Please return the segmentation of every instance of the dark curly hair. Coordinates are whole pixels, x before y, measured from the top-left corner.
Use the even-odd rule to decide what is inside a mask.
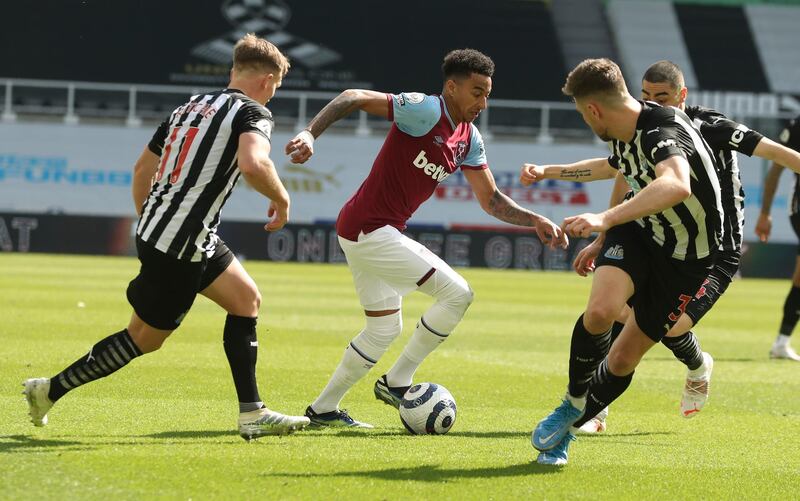
[[[467,78],[473,73],[491,77],[494,72],[494,62],[487,56],[479,51],[467,48],[454,50],[448,53],[444,58],[442,69],[443,76],[445,80],[451,79],[453,77],[462,77]]]

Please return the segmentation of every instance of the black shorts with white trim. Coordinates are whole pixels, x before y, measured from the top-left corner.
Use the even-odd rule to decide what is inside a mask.
[[[634,311],[636,321],[641,330],[655,342],[659,342],[680,317],[709,274],[713,261],[712,257],[683,261],[669,257],[648,237],[637,223],[630,222],[610,229],[607,233],[603,246],[595,263],[598,268],[602,266],[613,266],[620,269],[630,276],[634,286],[634,294],[628,301]]]
[[[234,259],[234,255],[220,238],[211,257],[195,262],[176,259],[156,249],[151,245],[137,238],[136,242],[137,252],[141,265],[139,273],[129,284],[127,291],[127,298],[137,315],[146,323],[152,327],[164,330],[173,330],[177,328],[191,307],[197,294],[206,288],[225,271]]]

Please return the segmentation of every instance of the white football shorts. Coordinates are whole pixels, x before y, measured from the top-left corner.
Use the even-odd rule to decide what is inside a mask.
[[[360,232],[357,243],[340,237],[339,242],[346,256],[348,265],[353,276],[354,284],[362,306],[374,305],[391,298],[399,298],[415,290],[431,276],[433,272],[439,273],[454,281],[463,282],[466,288],[466,281],[444,261],[420,243],[404,235],[394,227],[387,225],[366,234]]]

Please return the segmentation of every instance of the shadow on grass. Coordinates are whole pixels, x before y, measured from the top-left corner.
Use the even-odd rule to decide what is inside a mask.
[[[298,432],[297,436],[319,436],[323,434],[326,436],[338,436],[352,438],[400,437],[415,437],[403,429],[398,429],[374,431],[370,430],[359,430],[343,429],[339,430],[323,429],[314,429]],[[499,438],[517,438],[529,436],[530,432],[510,431],[489,431],[485,432],[471,431],[452,431],[446,434],[449,437],[486,438],[496,439]]]
[[[716,362],[763,362],[767,359],[766,357],[756,358],[736,358],[732,357],[718,358],[715,355],[714,360]],[[648,356],[647,359],[649,361],[662,362],[678,362],[674,357],[662,356]]]
[[[674,435],[676,432],[668,431],[634,431],[636,432],[622,433],[610,433],[588,434],[581,434],[580,439],[602,440],[614,438],[647,436],[662,435]]]
[[[75,450],[88,449],[85,443],[72,440],[40,439],[25,435],[6,435],[0,437],[0,453],[10,453],[28,449],[41,448],[66,448],[70,450]]]
[[[142,438],[167,439],[188,439],[211,438],[235,436],[237,435],[236,431],[231,429],[224,430],[194,430],[168,431],[153,433],[151,434],[141,435]]]
[[[563,468],[539,464],[532,461],[518,464],[498,467],[466,468],[442,468],[438,465],[424,465],[415,467],[357,471],[348,471],[329,473],[295,472],[277,473],[266,473],[262,476],[273,477],[316,478],[364,477],[384,480],[405,481],[440,482],[468,478],[498,478],[545,474],[555,474],[561,472]]]
[[[675,432],[663,431],[636,431],[638,432],[620,433],[584,434],[580,435],[580,440],[590,440],[599,443],[613,443],[629,445],[638,445],[648,447],[672,447],[674,444],[667,443],[639,442],[630,438],[637,437],[663,435],[675,435]]]

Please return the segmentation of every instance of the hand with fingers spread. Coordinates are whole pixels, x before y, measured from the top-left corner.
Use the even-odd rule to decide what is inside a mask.
[[[551,248],[561,247],[561,248],[565,249],[569,246],[569,241],[567,236],[561,228],[546,217],[541,217],[535,221],[534,228],[541,242]]]
[[[581,250],[576,256],[572,266],[576,273],[584,277],[595,270],[595,259],[599,254],[605,238],[604,234],[601,233],[595,240]]]
[[[570,236],[579,237],[588,237],[594,232],[603,232],[609,229],[609,225],[606,221],[605,213],[596,214],[592,213],[586,213],[565,218],[561,228]]]
[[[264,226],[266,231],[276,231],[281,229],[288,222],[289,216],[289,202],[281,203],[271,201],[268,211],[268,217],[270,218],[270,222]]]
[[[304,130],[299,133],[291,140],[287,144],[285,148],[285,153],[290,156],[292,162],[298,164],[305,163],[314,153],[313,149],[314,137],[309,130]]]
[[[520,178],[520,182],[523,186],[527,186],[545,179],[544,168],[545,167],[533,164],[526,163],[521,167]]]

